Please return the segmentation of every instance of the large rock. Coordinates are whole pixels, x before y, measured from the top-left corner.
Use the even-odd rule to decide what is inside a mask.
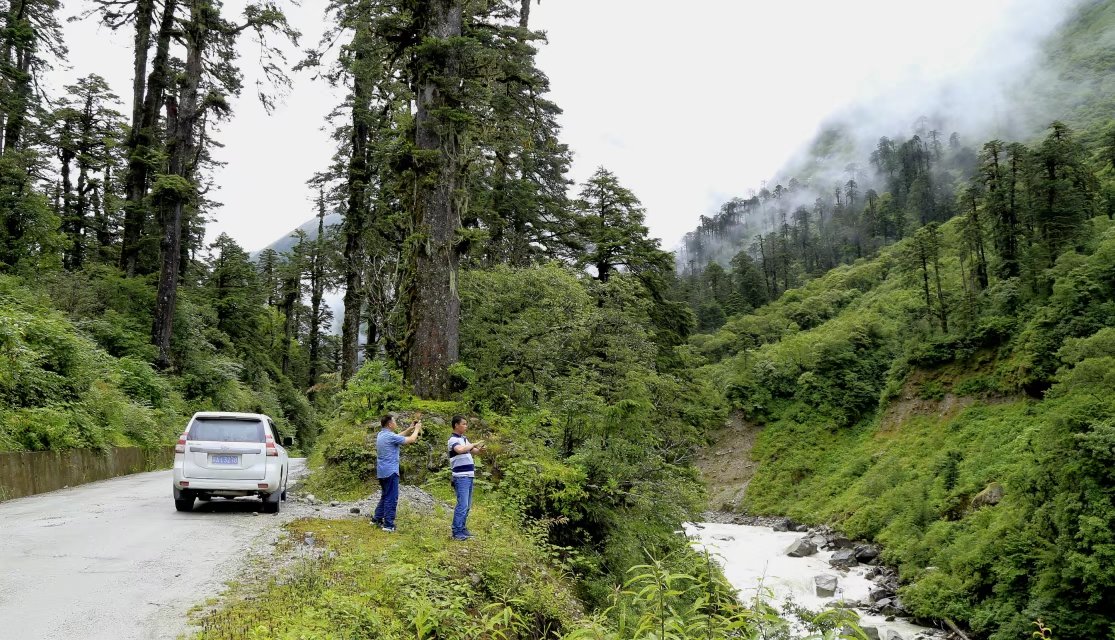
[[[854,547],[853,541],[843,535],[835,534],[829,537],[828,544],[831,548],[838,549],[850,549]]]
[[[854,551],[850,549],[841,549],[834,552],[829,561],[830,566],[837,568],[849,569],[858,565],[858,562],[855,557]]]
[[[880,633],[877,627],[864,625],[861,628],[864,634],[869,640],[880,640]]]
[[[997,482],[992,482],[983,490],[971,499],[970,508],[973,510],[986,506],[993,506],[997,504],[1002,500],[1004,493],[1002,485]]]
[[[887,631],[886,640],[905,640],[901,634],[900,635],[896,630],[891,629]]]
[[[794,524],[790,519],[786,518],[780,518],[772,523],[772,527],[773,531],[778,532],[785,532],[791,530]]]
[[[885,616],[895,616],[899,612],[894,598],[888,597],[878,599],[872,609]]]
[[[866,544],[864,545],[859,545],[854,548],[855,554],[857,561],[864,564],[868,564],[874,561],[879,556],[880,550],[874,545]]]
[[[817,552],[817,548],[815,544],[807,538],[802,538],[793,542],[786,550],[786,555],[793,557],[804,557],[812,555]]]
[[[838,580],[837,576],[826,574],[815,576],[814,580],[815,586],[815,590],[817,597],[825,598],[834,596],[838,587]]]
[[[886,586],[881,585],[873,587],[869,591],[868,598],[870,603],[875,603],[887,598],[890,598],[894,596],[894,591]]]

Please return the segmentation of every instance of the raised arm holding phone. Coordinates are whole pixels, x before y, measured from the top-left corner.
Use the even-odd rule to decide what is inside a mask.
[[[414,443],[422,434],[422,426],[419,413],[411,426],[400,433],[396,433],[397,424],[393,415],[387,414],[380,421],[380,430],[376,437],[377,459],[377,476],[381,489],[381,495],[371,520],[371,524],[381,526],[385,532],[395,532],[395,520],[399,491],[399,466],[401,446]]]

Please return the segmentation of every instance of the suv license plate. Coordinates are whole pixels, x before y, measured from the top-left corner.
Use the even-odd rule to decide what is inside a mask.
[[[212,464],[239,465],[239,455],[212,455]]]

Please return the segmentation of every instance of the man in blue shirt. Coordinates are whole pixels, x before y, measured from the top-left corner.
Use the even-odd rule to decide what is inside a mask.
[[[452,477],[451,482],[456,495],[456,503],[452,525],[452,535],[454,540],[466,540],[472,536],[467,527],[467,518],[470,510],[475,471],[473,454],[483,452],[483,440],[475,443],[470,442],[465,434],[468,428],[467,420],[463,416],[455,415],[452,419],[452,434],[448,441],[450,464]]]
[[[372,525],[382,525],[383,531],[395,532],[395,518],[399,492],[399,466],[401,445],[414,443],[421,434],[422,426],[420,421],[416,421],[401,433],[395,433],[397,427],[394,417],[388,413],[381,420],[381,429],[376,437],[377,457],[377,476],[381,489],[381,495],[371,520]]]

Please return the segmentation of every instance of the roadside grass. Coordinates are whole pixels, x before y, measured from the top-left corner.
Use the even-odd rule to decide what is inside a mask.
[[[556,570],[540,547],[494,509],[477,504],[470,515],[470,526],[478,537],[464,543],[450,540],[448,523],[451,515],[439,506],[432,516],[401,508],[395,534],[371,526],[366,517],[339,520],[301,519],[286,525],[287,533],[275,555],[290,561],[276,563],[279,569],[260,573],[260,580],[232,584],[219,605],[195,611],[193,622],[201,628],[197,640],[368,638],[383,640],[425,638],[453,639],[478,638],[559,637],[583,613],[569,578]]]

